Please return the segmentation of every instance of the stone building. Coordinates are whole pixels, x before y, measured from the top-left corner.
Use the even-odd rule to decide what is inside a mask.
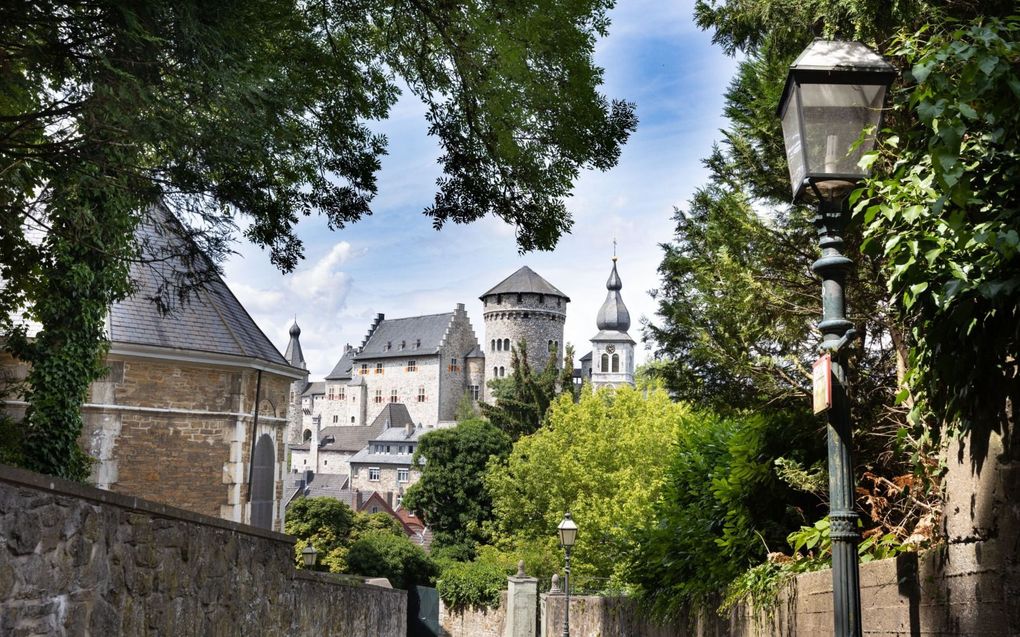
[[[524,266],[481,295],[487,349],[483,368],[488,379],[504,377],[512,371],[511,349],[525,343],[529,365],[536,370],[543,370],[552,355],[562,368],[564,348],[563,337],[566,314],[566,305],[571,299],[528,267]],[[485,398],[491,401],[491,394],[486,387]]]
[[[92,385],[83,410],[85,425],[82,437],[83,448],[96,460],[90,480],[95,486],[234,521],[282,531],[283,480],[286,469],[285,433],[291,387],[306,380],[307,370],[292,366],[264,335],[219,276],[210,274],[211,281],[188,303],[163,316],[149,299],[157,294],[160,273],[147,265],[134,264],[130,273],[137,289],[133,296],[110,307],[106,320],[109,374]],[[173,252],[172,218],[161,231],[146,225],[139,230],[140,241],[154,250],[162,243]],[[7,356],[0,363],[16,378],[26,377],[26,365]],[[21,418],[27,403],[16,399],[3,402],[3,409]]]
[[[630,316],[621,296],[622,282],[617,271],[617,257],[613,256],[611,273],[606,285],[608,291],[607,296],[595,319],[599,332],[591,339],[593,351],[581,358],[581,378],[589,378],[594,387],[614,387],[626,384],[634,385],[635,353],[635,341],[629,336]]]
[[[378,436],[371,440],[367,446],[350,458],[351,484],[354,490],[364,492],[377,492],[392,506],[400,505],[404,491],[420,478],[420,469],[411,462],[413,455],[421,436],[429,430],[409,423],[402,427],[391,427],[386,429]]]

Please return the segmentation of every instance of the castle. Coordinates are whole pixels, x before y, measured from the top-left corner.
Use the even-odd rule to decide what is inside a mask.
[[[552,358],[562,368],[564,351],[564,327],[569,297],[526,265],[481,295],[485,331],[482,349],[462,303],[451,312],[393,319],[378,314],[358,347],[345,346],[334,369],[320,382],[295,381],[291,388],[290,421],[288,425],[292,471],[308,476],[318,474],[344,474],[344,491],[383,491],[389,504],[396,506],[403,490],[417,479],[418,471],[410,462],[419,437],[429,429],[455,425],[458,406],[466,399],[474,406],[493,397],[488,382],[512,374],[511,349],[524,343],[531,367],[542,370]],[[634,340],[629,336],[630,316],[620,294],[622,286],[614,257],[605,300],[595,319],[598,332],[592,339],[592,352],[583,357],[574,377],[595,387],[634,384]],[[300,343],[300,328],[294,323],[285,356],[293,367],[306,368]]]

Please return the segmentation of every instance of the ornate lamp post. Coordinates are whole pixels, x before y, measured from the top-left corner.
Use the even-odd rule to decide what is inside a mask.
[[[565,599],[564,612],[563,637],[569,637],[569,613],[570,591],[570,559],[571,551],[576,539],[578,528],[572,519],[570,513],[566,512],[564,518],[558,526],[558,531],[561,545],[565,551],[565,572],[564,585]]]
[[[860,157],[874,147],[874,133],[854,147],[868,129],[878,130],[886,90],[896,76],[895,69],[876,53],[859,42],[814,40],[791,65],[777,113],[781,117],[794,201],[817,201],[818,211],[815,221],[822,255],[811,267],[822,280],[823,315],[819,327],[822,334],[821,357],[816,365],[816,413],[828,410],[828,458],[834,601],[834,636],[839,637],[858,637],[862,636],[859,583],[857,515],[854,511],[854,484],[851,451],[852,428],[850,423],[845,366],[845,346],[857,335],[845,313],[844,281],[853,262],[842,254],[844,230],[848,216],[847,197],[857,182],[868,175],[858,164]]]
[[[301,552],[303,563],[306,569],[313,569],[315,566],[317,558],[317,550],[309,543]]]

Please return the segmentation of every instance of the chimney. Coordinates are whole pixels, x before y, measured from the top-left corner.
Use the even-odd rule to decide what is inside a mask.
[[[409,438],[413,435],[414,431],[414,425],[412,421],[409,421],[405,426],[405,438]]]
[[[465,305],[462,303],[457,303],[456,306],[455,311],[459,313],[465,313]]]
[[[362,494],[360,490],[356,489],[354,493],[355,507],[354,506],[355,511],[360,511],[362,504]]]

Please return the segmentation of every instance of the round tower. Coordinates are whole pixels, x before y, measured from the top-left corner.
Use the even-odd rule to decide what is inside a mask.
[[[558,367],[562,367],[564,346],[563,338],[567,304],[571,299],[528,267],[524,266],[482,295],[485,336],[483,343],[485,354],[485,380],[510,376],[512,372],[511,361],[511,349],[523,342],[526,346],[529,365],[537,372],[545,368],[550,356],[554,356]]]

